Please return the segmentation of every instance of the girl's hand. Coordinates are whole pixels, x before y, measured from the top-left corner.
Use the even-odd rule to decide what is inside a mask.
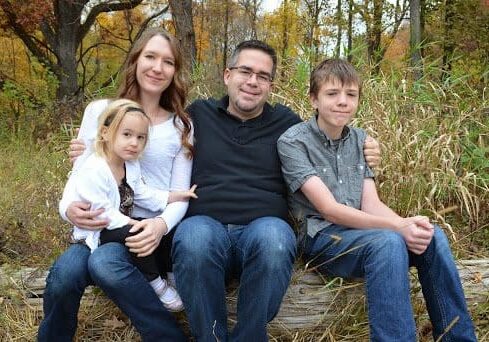
[[[104,212],[103,208],[91,211],[90,208],[91,204],[89,203],[76,201],[71,203],[68,207],[66,211],[66,216],[76,227],[92,230],[100,229],[104,228],[108,226],[110,222],[106,219],[97,219],[98,216]]]
[[[138,257],[143,257],[152,254],[159,244],[162,238],[168,231],[166,223],[162,218],[157,217],[150,219],[145,219],[136,223],[130,230],[130,232],[139,232],[135,235],[127,237],[125,245],[128,247],[130,252],[136,253]]]
[[[197,199],[198,197],[195,192],[197,185],[193,185],[188,191],[173,191],[169,193],[168,202],[169,203],[177,202],[182,201],[189,201],[190,198]]]
[[[70,160],[72,164],[75,162],[78,157],[82,155],[86,148],[86,147],[82,139],[72,139],[70,142],[68,155]]]

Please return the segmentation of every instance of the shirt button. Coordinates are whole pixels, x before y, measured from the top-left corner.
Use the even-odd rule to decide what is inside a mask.
[[[326,173],[326,168],[324,168],[322,169],[323,173]]]
[[[339,182],[341,185],[343,183],[341,179],[340,178]]]
[[[340,159],[340,155],[337,155],[337,159]]]
[[[359,169],[360,167],[360,170],[363,170],[364,166],[362,165],[360,165]]]

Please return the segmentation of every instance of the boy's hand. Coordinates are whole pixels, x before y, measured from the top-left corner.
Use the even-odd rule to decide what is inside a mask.
[[[168,200],[168,204],[169,203],[181,201],[188,201],[190,198],[197,199],[198,197],[195,192],[197,185],[194,184],[189,190],[185,191],[174,191],[170,192]]]
[[[410,217],[401,219],[398,225],[398,231],[403,237],[406,243],[408,250],[418,255],[423,254],[430,243],[434,233],[433,225],[430,223],[428,218],[423,216],[417,216],[415,217]]]
[[[372,136],[367,136],[367,137],[364,144],[364,153],[365,159],[369,167],[373,168],[379,166],[380,164],[381,158],[381,154],[380,145],[377,140],[371,137]]]
[[[71,203],[68,207],[66,211],[66,216],[70,221],[72,223],[78,227],[91,230],[101,229],[107,227],[110,222],[106,219],[95,219],[104,212],[103,208],[91,211],[90,208],[90,203],[76,201]]]
[[[86,148],[86,147],[82,139],[72,139],[70,142],[68,155],[70,160],[72,164],[75,162],[78,157],[82,155]]]

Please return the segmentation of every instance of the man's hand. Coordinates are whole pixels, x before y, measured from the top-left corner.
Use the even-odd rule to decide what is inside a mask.
[[[77,227],[92,230],[101,229],[106,227],[109,225],[109,221],[106,219],[95,219],[104,212],[104,209],[102,208],[92,211],[90,209],[90,203],[80,202],[76,201],[71,203],[68,207],[66,211],[66,215],[70,222],[77,226]]]
[[[425,252],[426,249],[430,243],[434,233],[434,228],[427,217],[423,216],[416,216],[401,219],[398,225],[398,232],[401,233],[406,243],[408,250],[415,254],[419,255]]]
[[[86,147],[82,139],[72,139],[70,142],[69,149],[69,153],[68,153],[70,160],[72,164],[75,162],[78,157],[82,155],[86,148]]]
[[[150,255],[158,246],[162,238],[168,231],[166,223],[162,218],[152,218],[143,220],[134,225],[129,232],[139,232],[135,235],[127,237],[125,245],[128,247],[130,252],[136,253],[138,257],[142,257]]]
[[[369,167],[373,168],[379,166],[380,164],[381,158],[381,154],[380,145],[377,140],[371,137],[372,136],[367,136],[367,137],[364,144],[364,153],[365,159]]]

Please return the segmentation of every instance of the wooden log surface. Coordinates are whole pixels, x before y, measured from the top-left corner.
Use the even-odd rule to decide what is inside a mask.
[[[281,333],[297,331],[305,329],[316,329],[321,330],[321,326],[327,324],[336,318],[348,303],[356,305],[363,304],[363,283],[359,281],[355,282],[347,282],[339,278],[325,278],[313,272],[296,269],[278,314],[269,326],[269,331]],[[0,268],[0,298],[8,300],[10,291],[20,292],[24,294],[24,303],[33,306],[42,305],[42,299],[47,271],[33,268],[23,268],[19,270],[13,271]],[[457,265],[463,285],[467,302],[471,305],[477,305],[477,303],[486,303],[489,299],[489,259],[478,259],[474,260],[457,260]],[[237,288],[232,286],[227,296],[230,324],[236,321]],[[89,286],[84,296],[85,300],[90,297],[92,290]],[[419,288],[414,275],[412,289]],[[421,291],[413,290],[418,297],[422,296]]]

